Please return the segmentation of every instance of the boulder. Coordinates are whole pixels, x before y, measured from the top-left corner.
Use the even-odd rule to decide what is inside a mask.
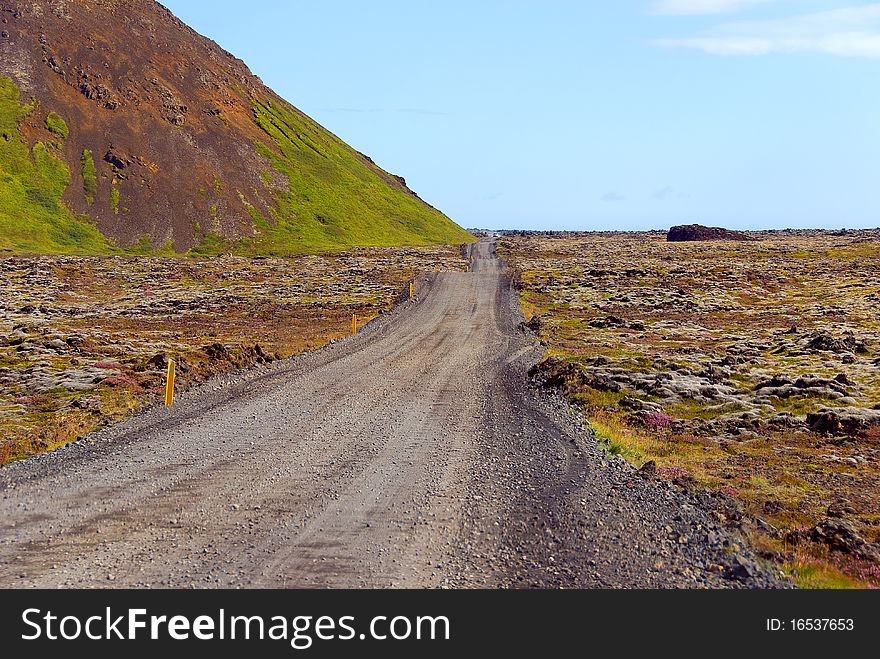
[[[621,385],[605,375],[598,373],[587,373],[575,364],[570,362],[564,362],[554,357],[550,357],[532,368],[530,372],[530,376],[542,379],[545,386],[561,388],[568,384],[573,384],[577,386],[586,386],[601,391],[610,391],[617,392],[621,390]]]
[[[212,359],[220,360],[229,358],[229,353],[226,347],[220,343],[215,343],[203,348],[204,352]]]
[[[806,349],[814,351],[825,351],[837,353],[867,353],[867,348],[866,341],[855,337],[852,333],[845,334],[841,337],[837,337],[827,332],[821,332],[809,338],[806,344]]]
[[[625,396],[618,401],[618,405],[623,408],[638,411],[644,410],[649,411],[662,411],[662,406],[657,403],[643,400],[628,396]]]
[[[769,418],[767,422],[771,427],[793,429],[804,429],[804,420],[788,412],[780,412]]]
[[[162,370],[166,369],[168,365],[168,357],[167,353],[160,353],[153,356],[147,363],[148,366],[154,368]]]
[[[116,149],[112,144],[109,149],[105,154],[103,160],[118,170],[124,170],[132,161]]]
[[[761,574],[761,568],[759,564],[750,558],[742,554],[733,554],[726,559],[724,575],[727,579],[745,581],[753,578],[757,575]]]
[[[756,385],[755,389],[758,390],[766,388],[776,388],[793,385],[792,380],[781,375],[777,374],[771,378],[763,381]]]
[[[844,434],[854,437],[871,427],[880,423],[880,410],[865,409],[856,407],[830,409],[824,408],[817,412],[808,414],[806,420],[808,427],[814,432],[833,435]]]
[[[74,334],[67,337],[65,341],[69,346],[73,348],[77,348],[81,346],[86,343],[86,339],[79,335]]]
[[[743,241],[751,239],[748,236],[742,233],[718,227],[709,227],[697,224],[685,225],[673,226],[669,231],[667,235],[667,241],[672,242],[704,241],[715,240],[724,240]]]
[[[813,541],[823,543],[831,549],[873,561],[880,561],[880,550],[866,541],[858,532],[856,525],[852,520],[828,517],[818,523],[810,532],[809,536]]]
[[[835,501],[828,505],[826,513],[828,517],[835,518],[844,518],[849,516],[855,514],[855,510],[849,502],[843,499]]]
[[[57,352],[62,353],[68,350],[69,346],[66,342],[60,339],[56,338],[51,340],[47,341],[42,345],[47,348],[53,350]]]
[[[265,352],[263,348],[257,343],[252,350],[253,355],[255,356],[255,360],[259,363],[270,363],[276,360],[273,356]]]
[[[613,327],[618,328],[627,326],[627,322],[622,318],[612,315],[606,317],[593,319],[588,322],[589,326],[594,328],[601,329]]]

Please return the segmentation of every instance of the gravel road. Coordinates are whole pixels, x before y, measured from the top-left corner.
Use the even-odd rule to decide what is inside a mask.
[[[470,273],[442,272],[420,280],[416,298],[374,321],[356,337],[294,359],[213,380],[181,396],[172,408],[156,408],[58,451],[0,469],[0,586],[17,587],[756,587],[785,586],[715,522],[710,501],[641,475],[618,459],[607,459],[564,402],[532,386],[526,375],[541,353],[522,326],[512,289],[489,241],[474,246]]]

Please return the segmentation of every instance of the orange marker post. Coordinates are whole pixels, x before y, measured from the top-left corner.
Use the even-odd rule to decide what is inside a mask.
[[[166,376],[165,403],[166,406],[170,406],[173,404],[174,396],[174,387],[176,367],[175,361],[169,359]]]
[[[352,314],[352,335],[356,335],[357,333],[357,318],[356,314]]]

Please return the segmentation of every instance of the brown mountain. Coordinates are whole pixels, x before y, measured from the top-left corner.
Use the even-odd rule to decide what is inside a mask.
[[[139,244],[140,248],[280,254],[353,245],[462,242],[470,235],[410,191],[402,178],[389,174],[275,94],[239,60],[174,17],[166,8],[151,0],[0,0],[0,203],[0,249],[16,251],[110,251]]]

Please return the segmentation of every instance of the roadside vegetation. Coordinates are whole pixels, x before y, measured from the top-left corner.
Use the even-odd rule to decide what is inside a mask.
[[[546,345],[546,356],[533,375],[550,386],[562,388],[590,421],[600,446],[640,467],[653,460],[659,476],[688,488],[708,488],[737,502],[742,514],[724,521],[740,528],[764,557],[779,563],[802,587],[880,587],[880,394],[880,328],[875,309],[880,296],[880,236],[875,232],[782,232],[758,234],[746,242],[667,243],[663,234],[507,235],[498,250],[518,271],[521,303],[529,325]]]
[[[189,259],[127,256],[105,257],[50,256],[0,259],[0,276],[5,285],[0,290],[0,464],[56,448],[162,400],[168,358],[178,360],[177,393],[207,378],[237,368],[257,366],[322,346],[349,334],[353,313],[362,325],[391,306],[419,270],[466,268],[459,247],[445,247],[369,248],[334,254],[283,259],[254,259],[231,256]]]

